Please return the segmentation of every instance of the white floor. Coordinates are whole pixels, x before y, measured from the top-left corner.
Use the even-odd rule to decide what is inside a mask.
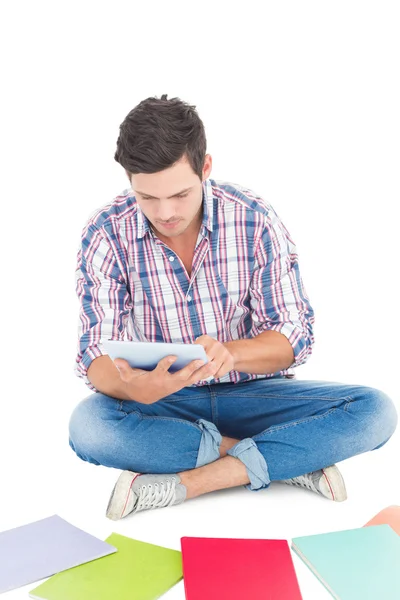
[[[253,493],[242,487],[209,494],[187,502],[179,506],[143,512],[114,523],[104,516],[110,492],[119,471],[88,464],[77,458],[68,445],[67,438],[68,417],[75,402],[46,402],[46,420],[40,422],[35,416],[35,406],[27,401],[28,397],[21,395],[25,412],[18,412],[18,401],[14,408],[8,403],[5,409],[15,418],[9,430],[8,444],[9,456],[3,456],[2,471],[0,530],[6,530],[56,513],[73,524],[103,539],[115,532],[141,540],[180,550],[180,536],[199,536],[290,539],[297,536],[362,526],[376,513],[389,504],[400,504],[400,494],[397,458],[400,454],[400,435],[398,430],[387,445],[375,452],[355,457],[340,464],[347,486],[349,499],[342,503],[334,503],[305,490],[279,484],[275,484],[265,491]],[[293,557],[304,600],[327,600],[331,597],[297,557]],[[182,581],[164,596],[166,600],[184,600],[184,590]],[[28,598],[28,591],[36,585],[31,585],[4,594],[4,598],[17,599]],[[78,380],[77,389],[86,391]],[[23,427],[24,436],[20,432],[19,427]]]
[[[123,169],[113,159],[119,124],[136,104],[150,96],[175,96],[196,106],[207,131],[207,149],[215,160],[211,178],[238,183],[252,189],[273,205],[297,245],[301,274],[316,315],[316,347],[307,364],[299,367],[298,377],[370,385],[383,389],[395,400],[400,413],[398,276],[399,202],[398,154],[400,89],[397,74],[400,49],[398,2],[185,2],[3,2],[0,43],[7,58],[2,77],[1,143],[2,147],[0,256],[1,260],[0,514],[0,532],[56,513],[102,540],[114,532],[178,549],[183,535],[284,538],[361,526],[385,506],[400,503],[400,426],[388,444],[379,450],[341,463],[350,498],[339,505],[300,489],[279,485],[255,494],[243,488],[209,494],[176,507],[141,513],[116,523],[106,520],[105,509],[117,472],[81,462],[68,446],[68,418],[75,405],[89,390],[71,373],[75,357],[78,313],[74,274],[82,230],[92,212],[108,203],[129,184]],[[332,598],[295,555],[293,558],[305,600],[327,600]],[[5,599],[25,599],[36,584],[4,594]],[[163,598],[184,600],[183,581]]]

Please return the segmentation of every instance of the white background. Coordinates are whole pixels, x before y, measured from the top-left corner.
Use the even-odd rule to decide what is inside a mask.
[[[1,469],[0,531],[56,513],[104,540],[112,531],[179,550],[181,535],[283,538],[361,526],[383,507],[399,503],[399,431],[383,449],[340,463],[350,497],[341,505],[303,490],[281,485],[255,494],[242,488],[209,494],[174,508],[145,512],[114,523],[105,518],[106,503],[118,471],[81,462],[68,447],[68,418],[75,405],[91,392],[74,374],[78,304],[74,287],[74,272],[81,231],[89,215],[128,186],[124,171],[113,159],[119,125],[131,109],[144,98],[165,93],[194,104],[204,122],[213,163],[212,178],[240,183],[265,196],[282,218],[297,245],[302,277],[316,315],[314,352],[307,364],[297,368],[297,377],[369,385],[386,391],[399,406],[399,161],[400,157],[399,10],[397,2],[316,2],[211,3],[167,2],[14,2],[3,8],[0,20],[1,80],[1,326],[2,354],[0,448]],[[298,558],[294,557],[304,600],[330,597]],[[182,582],[164,597],[184,599]],[[7,594],[11,598],[26,598],[31,585]]]

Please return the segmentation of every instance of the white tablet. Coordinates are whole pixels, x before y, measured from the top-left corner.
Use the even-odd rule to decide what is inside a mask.
[[[101,340],[100,342],[104,347],[111,359],[121,358],[126,360],[132,368],[138,368],[146,370],[153,370],[161,359],[167,356],[172,355],[177,356],[175,362],[170,366],[169,371],[174,372],[181,369],[193,360],[200,359],[208,364],[208,359],[204,347],[199,344],[169,343],[151,342],[120,341],[113,340]]]

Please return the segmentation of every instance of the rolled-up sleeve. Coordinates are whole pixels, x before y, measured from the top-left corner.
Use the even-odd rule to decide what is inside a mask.
[[[263,230],[255,249],[255,268],[252,275],[250,291],[254,335],[269,330],[273,330],[285,335],[293,348],[294,356],[294,361],[289,368],[304,364],[311,354],[314,341],[313,326],[315,318],[309,299],[300,274],[297,249],[288,231],[272,207],[265,219]]]
[[[107,354],[101,342],[102,338],[120,340],[124,338],[125,327],[132,305],[131,296],[125,279],[117,263],[113,249],[104,231],[89,222],[83,229],[81,239],[81,245],[77,255],[77,265],[75,273],[75,288],[80,304],[78,328],[77,353],[73,372],[83,380],[91,390],[98,391],[87,377],[87,371],[94,358]]]

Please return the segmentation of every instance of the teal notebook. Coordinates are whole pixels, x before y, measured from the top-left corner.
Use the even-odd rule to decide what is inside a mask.
[[[295,538],[292,539],[292,548],[337,600],[400,600],[400,538],[389,525],[379,525],[362,528],[315,535]]]

